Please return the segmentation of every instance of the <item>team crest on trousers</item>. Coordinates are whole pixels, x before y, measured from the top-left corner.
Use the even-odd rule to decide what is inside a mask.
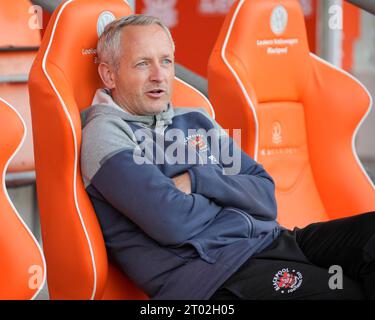
[[[301,286],[303,279],[302,273],[293,269],[291,272],[289,268],[285,268],[281,270],[280,270],[274,275],[273,280],[273,286],[275,291],[280,293],[283,294],[287,293],[291,293],[295,291]]]

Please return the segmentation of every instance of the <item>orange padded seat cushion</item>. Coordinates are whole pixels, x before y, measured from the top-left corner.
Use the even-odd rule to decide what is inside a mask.
[[[208,78],[210,99],[215,107],[217,121],[225,128],[231,129],[236,128],[242,129],[242,148],[262,164],[275,180],[279,222],[286,227],[303,226],[309,223],[375,210],[375,195],[374,186],[359,161],[354,146],[354,138],[359,124],[370,109],[371,98],[365,88],[349,75],[329,65],[309,52],[303,13],[298,0],[241,0],[234,3],[225,21],[209,61]]]

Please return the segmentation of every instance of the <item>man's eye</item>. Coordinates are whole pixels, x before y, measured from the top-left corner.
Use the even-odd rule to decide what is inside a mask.
[[[172,60],[170,59],[164,59],[163,62],[163,64],[171,64],[172,62]]]
[[[144,61],[137,63],[136,67],[137,66],[138,67],[142,67],[147,65],[147,62],[145,61]]]

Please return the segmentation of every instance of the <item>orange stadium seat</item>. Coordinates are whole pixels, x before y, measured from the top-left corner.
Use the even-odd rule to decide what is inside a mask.
[[[147,296],[113,265],[108,260],[100,227],[88,196],[85,191],[80,170],[80,161],[81,129],[80,112],[91,104],[95,91],[102,86],[95,61],[95,50],[98,38],[98,28],[113,18],[127,15],[132,12],[124,0],[68,0],[60,5],[53,14],[45,31],[39,52],[31,70],[29,84],[32,116],[37,189],[40,208],[42,236],[48,271],[48,285],[51,299],[147,299]],[[181,81],[177,81],[172,102],[181,106],[204,106],[213,116],[213,111],[205,97]]]
[[[22,185],[28,183],[33,183],[35,179],[34,168],[34,160],[30,110],[29,105],[29,98],[27,84],[29,71],[34,59],[40,43],[40,34],[38,29],[30,28],[31,24],[35,22],[31,13],[32,5],[29,0],[20,0],[16,2],[11,0],[4,0],[0,2],[0,29],[4,31],[0,33],[0,96],[15,106],[22,116],[28,129],[25,142],[20,151],[10,164],[6,180],[8,186]]]
[[[35,238],[16,210],[10,199],[5,186],[5,174],[10,162],[20,148],[25,139],[26,127],[18,112],[8,103],[4,100],[0,98],[0,166],[2,175],[2,187],[0,193],[0,252],[1,256],[0,271],[0,299],[15,300],[34,299],[43,287],[45,280],[45,264],[43,254]]]
[[[315,221],[322,221],[375,210],[375,186],[360,163],[355,148],[355,137],[359,127],[370,110],[372,99],[365,87],[349,74],[331,65],[309,52],[303,13],[298,0],[241,0],[235,2],[227,16],[209,60],[208,73],[209,97],[215,108],[216,119],[224,129],[242,129],[241,145],[246,152],[263,165],[275,180],[280,223],[286,227],[303,226]]]

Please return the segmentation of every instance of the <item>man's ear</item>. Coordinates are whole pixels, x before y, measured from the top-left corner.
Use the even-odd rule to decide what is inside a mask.
[[[98,67],[98,71],[101,78],[106,88],[111,89],[115,88],[115,80],[114,73],[111,68],[107,63],[101,62]]]

